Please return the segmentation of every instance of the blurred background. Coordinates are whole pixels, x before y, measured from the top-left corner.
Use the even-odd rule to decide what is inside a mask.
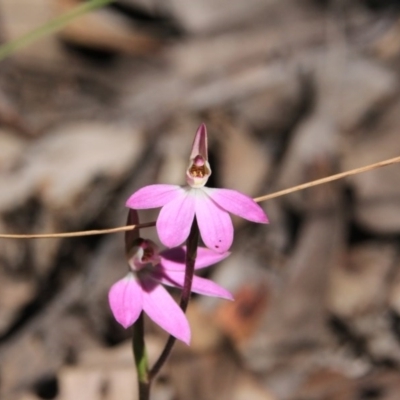
[[[126,223],[125,199],[141,186],[153,183],[183,184],[191,143],[200,122],[208,124],[212,173],[211,186],[237,189],[254,197],[339,172],[400,155],[400,1],[391,0],[116,0],[113,4],[79,18],[58,33],[46,37],[12,55],[0,64],[0,233],[55,232],[113,227]],[[194,297],[188,313],[193,333],[192,346],[178,344],[155,384],[152,400],[398,400],[400,389],[400,167],[395,165],[262,203],[271,221],[269,226],[256,226],[235,218],[236,233],[231,257],[204,273],[234,293],[236,302]],[[122,234],[79,238],[35,240],[0,240],[0,399],[10,400],[135,400],[136,379],[131,360],[130,335],[112,319],[107,300],[108,287],[126,274]],[[4,44],[80,4],[79,0],[0,0],[0,39]],[[148,321],[149,358],[154,361],[165,341],[166,335]],[[158,209],[140,213],[141,222],[155,221]],[[157,241],[154,228],[142,230],[141,235]]]

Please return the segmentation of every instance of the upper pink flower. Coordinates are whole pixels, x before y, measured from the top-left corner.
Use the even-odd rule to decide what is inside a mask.
[[[127,201],[126,206],[135,209],[145,209],[162,207],[156,225],[159,237],[162,243],[169,247],[174,247],[183,243],[188,237],[194,217],[196,217],[202,239],[205,245],[212,250],[222,253],[226,252],[232,244],[234,231],[229,212],[251,221],[259,223],[268,223],[268,219],[261,207],[251,198],[237,191],[225,189],[208,188],[204,186],[211,174],[211,169],[208,162],[207,147],[207,129],[203,123],[197,131],[194,141],[190,158],[190,163],[186,173],[186,179],[189,186],[183,187],[175,185],[157,184],[144,187],[135,192]]]
[[[152,241],[142,239],[137,247],[133,249],[129,263],[131,272],[124,278],[115,283],[109,291],[109,303],[115,319],[126,328],[132,325],[138,318],[142,310],[156,323],[169,333],[189,345],[191,334],[189,324],[184,313],[166,290],[161,284],[182,288],[184,283],[185,267],[185,255],[186,251],[184,247],[169,249],[158,254],[156,246]],[[192,291],[200,294],[233,300],[232,295],[226,290],[210,280],[196,276],[193,276]],[[208,249],[199,247],[195,264],[195,269],[201,269],[216,263],[227,257],[230,253],[218,254]]]

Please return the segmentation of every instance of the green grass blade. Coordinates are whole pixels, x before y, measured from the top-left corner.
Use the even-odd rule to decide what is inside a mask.
[[[78,17],[86,13],[106,5],[113,2],[115,0],[90,0],[78,6],[43,25],[16,39],[8,42],[0,46],[0,61],[14,53],[18,50],[41,38],[46,36],[59,30]]]

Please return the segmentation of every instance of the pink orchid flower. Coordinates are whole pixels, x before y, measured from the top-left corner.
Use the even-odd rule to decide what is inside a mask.
[[[247,220],[259,223],[268,223],[268,219],[261,207],[251,198],[235,190],[208,188],[204,186],[212,172],[208,161],[207,140],[206,126],[202,124],[197,131],[192,148],[189,167],[186,172],[186,179],[189,186],[183,187],[175,185],[157,184],[144,187],[135,192],[127,201],[126,206],[135,209],[145,209],[162,207],[156,225],[159,237],[162,243],[168,247],[174,247],[183,243],[188,237],[194,217],[196,217],[202,239],[207,247],[217,252],[224,253],[229,249],[233,241],[234,230],[229,213],[235,214]]]
[[[143,311],[156,323],[170,334],[189,345],[191,334],[189,324],[185,315],[181,309],[162,285],[162,284],[179,288],[183,288],[185,271],[185,247],[168,249],[159,253],[155,244],[149,240],[142,239],[133,250],[131,258],[129,259],[130,271],[125,277],[114,284],[109,291],[109,304],[115,318],[125,329],[132,325]],[[210,280],[196,276],[193,276],[192,292],[232,300],[232,295],[226,290]],[[227,257],[229,253],[218,254],[206,248],[198,247],[195,269],[201,269],[216,263]]]

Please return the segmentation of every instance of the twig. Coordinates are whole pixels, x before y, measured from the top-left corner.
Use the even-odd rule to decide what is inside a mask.
[[[337,180],[350,176],[370,171],[379,168],[400,162],[400,156],[392,158],[362,167],[354,169],[302,184],[253,199],[257,202],[261,202],[299,191],[312,187]],[[135,229],[151,227],[155,226],[155,221],[151,222],[105,229],[83,231],[56,233],[30,234],[0,234],[0,239],[31,239],[54,238],[66,238],[83,236],[100,235],[120,232],[124,232]]]
[[[393,158],[369,165],[326,177],[302,184],[290,188],[275,192],[271,194],[258,197],[253,199],[257,202],[261,202],[302,190],[315,186],[330,182],[361,173],[371,171],[371,170],[386,166],[400,162],[400,156]]]
[[[55,238],[65,238],[85,236],[100,235],[120,232],[124,232],[136,229],[151,227],[155,226],[155,222],[148,222],[150,223],[145,223],[133,225],[127,225],[119,227],[105,229],[93,230],[81,231],[69,232],[55,233],[33,234],[0,234],[0,238],[11,239],[32,239]]]

